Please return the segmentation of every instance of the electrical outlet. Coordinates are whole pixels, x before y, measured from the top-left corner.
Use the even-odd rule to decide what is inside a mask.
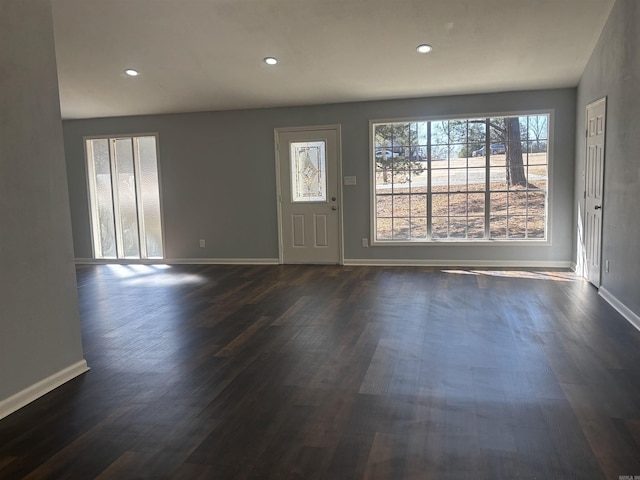
[[[369,246],[368,238],[362,238],[362,247],[364,248],[368,248]]]
[[[206,244],[205,239],[201,239],[200,238],[199,243],[200,248],[205,248]]]

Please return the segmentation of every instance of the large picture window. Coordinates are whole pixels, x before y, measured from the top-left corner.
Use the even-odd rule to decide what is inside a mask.
[[[548,201],[549,143],[550,113],[537,114],[399,122],[372,122],[373,153],[372,157],[373,213],[373,242],[385,244],[455,241],[546,241],[548,233],[547,205]]]

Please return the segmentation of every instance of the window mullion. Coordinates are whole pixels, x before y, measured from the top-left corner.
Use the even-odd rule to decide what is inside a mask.
[[[136,212],[139,235],[138,233],[139,254],[142,259],[147,258],[146,237],[146,232],[144,222],[144,216],[140,214],[143,207],[142,190],[140,185],[141,181],[141,174],[139,148],[139,137],[133,137],[132,140],[133,160],[134,182],[134,186],[136,197]]]
[[[116,145],[116,139],[112,137],[109,141],[109,158],[111,173],[112,197],[114,217],[114,221],[116,236],[116,258],[124,258],[124,244],[122,231],[122,227],[120,207],[118,181],[117,183],[118,174],[115,143]]]
[[[94,258],[103,258],[103,253],[102,246],[100,240],[100,231],[98,198],[97,191],[98,191],[96,177],[95,154],[92,142],[87,141],[85,143],[87,151],[87,158],[89,186],[91,215],[92,223],[91,221],[94,254]]]
[[[491,142],[490,133],[490,118],[486,118],[485,125],[485,228],[484,239],[491,239],[490,232],[491,209],[490,192],[491,180],[490,157],[490,146]]]
[[[432,210],[433,206],[432,191],[432,155],[431,126],[431,122],[427,122],[427,199],[428,203],[427,208],[427,239],[432,240]]]

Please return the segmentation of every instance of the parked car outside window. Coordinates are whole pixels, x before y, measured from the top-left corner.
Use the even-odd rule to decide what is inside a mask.
[[[506,154],[506,149],[505,144],[500,143],[490,145],[490,152],[492,155],[499,154]],[[474,157],[485,156],[486,147],[484,146],[479,149],[472,152],[472,156]]]
[[[494,144],[490,145],[490,153],[493,154],[505,154],[506,152],[506,148],[504,144],[500,143],[496,144]]]
[[[393,151],[386,149],[388,150],[378,150],[374,153],[376,158],[382,158],[384,155],[387,159],[391,158],[399,157],[399,153],[395,152],[391,152]]]

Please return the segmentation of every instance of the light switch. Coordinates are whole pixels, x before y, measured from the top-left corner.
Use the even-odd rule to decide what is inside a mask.
[[[354,186],[357,184],[356,181],[356,176],[345,176],[344,179],[344,185],[347,186]]]

